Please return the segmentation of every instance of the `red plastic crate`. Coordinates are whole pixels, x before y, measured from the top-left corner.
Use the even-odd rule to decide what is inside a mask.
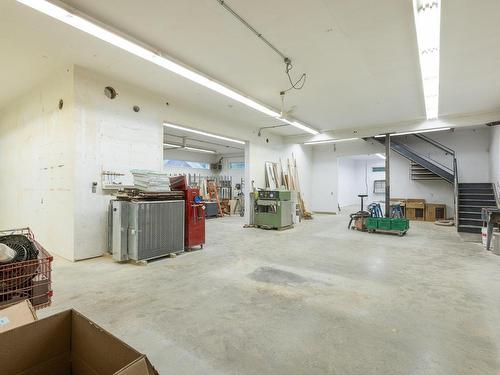
[[[33,241],[38,250],[38,255],[37,259],[12,263],[10,264],[0,265],[0,306],[5,306],[13,304],[28,298],[35,309],[39,309],[50,305],[53,293],[51,286],[51,273],[53,257],[35,240],[32,232],[27,228],[17,230],[1,231],[0,235],[21,234]]]

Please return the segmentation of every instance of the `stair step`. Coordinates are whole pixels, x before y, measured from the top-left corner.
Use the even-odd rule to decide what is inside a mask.
[[[414,177],[412,176],[411,180],[441,180],[442,178],[438,176],[421,177]]]
[[[458,215],[459,219],[462,218],[481,219],[481,212],[467,212],[459,211]]]
[[[481,227],[469,225],[459,225],[458,228],[458,232],[479,233],[481,233]]]
[[[495,199],[494,195],[490,194],[485,194],[469,193],[465,194],[463,193],[459,193],[459,199],[463,199],[470,200],[472,199],[477,200],[475,199],[480,200],[495,201]]]
[[[494,194],[493,190],[490,186],[490,188],[465,188],[459,187],[459,193],[462,194],[476,193],[483,194]]]
[[[459,206],[464,205],[468,205],[486,207],[496,207],[496,201],[494,200],[466,199],[459,199]]]
[[[490,183],[459,183],[459,187],[462,188],[492,188],[492,184]]]
[[[459,211],[476,212],[481,213],[483,206],[467,205],[459,205]]]
[[[474,219],[463,219],[459,218],[459,225],[468,225],[482,227],[482,220]]]

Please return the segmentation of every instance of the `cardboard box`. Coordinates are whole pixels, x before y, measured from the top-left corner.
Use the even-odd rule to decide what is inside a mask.
[[[0,334],[7,331],[32,322],[36,321],[37,317],[34,309],[29,300],[24,300],[22,301],[4,308],[0,310]],[[2,362],[0,362],[0,370],[1,366]]]
[[[23,325],[0,334],[0,373],[4,375],[25,374],[36,375],[40,374],[63,375],[100,375],[108,374],[131,375],[153,375],[157,374],[145,355],[141,354],[82,315],[74,310],[69,310]]]

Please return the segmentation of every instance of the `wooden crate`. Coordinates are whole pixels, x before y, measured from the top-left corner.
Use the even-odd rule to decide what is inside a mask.
[[[405,211],[405,215],[407,219],[411,220],[420,221],[424,221],[425,217],[425,204],[423,207],[419,207],[415,208],[416,207],[410,207],[406,206]]]
[[[421,209],[425,209],[425,200],[423,199],[407,199],[405,203],[406,207],[408,208]]]
[[[437,220],[441,220],[446,219],[446,205],[444,204],[429,203],[425,204],[425,221],[429,221],[434,222]]]

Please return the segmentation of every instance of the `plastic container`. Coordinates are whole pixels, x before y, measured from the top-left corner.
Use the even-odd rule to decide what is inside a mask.
[[[409,228],[409,221],[408,219],[398,218],[392,218],[391,221],[391,230],[402,231],[407,231]]]
[[[378,229],[378,222],[379,218],[369,217],[366,220],[366,227],[369,231],[370,230]]]

